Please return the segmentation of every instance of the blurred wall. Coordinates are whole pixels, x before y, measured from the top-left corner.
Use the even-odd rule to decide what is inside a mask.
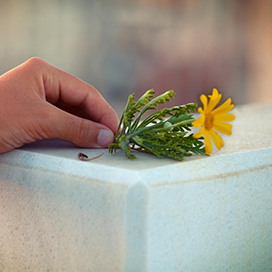
[[[177,93],[174,104],[179,104],[198,101],[199,94],[203,93],[210,94],[212,87],[217,87],[224,97],[231,96],[236,104],[272,100],[272,0],[264,0],[144,0],[12,0],[6,1],[0,0],[0,74],[23,62],[33,56],[41,57],[52,64],[77,76],[96,87],[116,110],[120,114],[130,93],[135,92],[137,97],[152,87],[158,94],[170,89]]]

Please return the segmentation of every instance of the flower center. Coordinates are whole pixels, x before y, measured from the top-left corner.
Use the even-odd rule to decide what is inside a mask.
[[[214,120],[214,116],[211,112],[206,114],[205,115],[205,123],[204,125],[207,130],[209,130],[213,128]]]

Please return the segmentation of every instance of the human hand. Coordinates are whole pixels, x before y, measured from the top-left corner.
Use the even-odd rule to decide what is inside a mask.
[[[33,58],[20,65],[4,74],[0,78],[0,153],[6,152],[37,140],[55,138],[64,140],[72,143],[79,147],[92,148],[97,148],[106,147],[113,142],[114,136],[118,127],[118,118],[115,112],[96,89],[72,75],[54,67],[46,62],[38,58]]]

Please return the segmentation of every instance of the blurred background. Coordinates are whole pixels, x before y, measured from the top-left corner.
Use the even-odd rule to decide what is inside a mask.
[[[176,98],[172,104],[183,104],[189,102],[198,102],[200,93],[210,94],[213,87],[217,87],[225,99],[231,96],[235,104],[259,102],[272,100],[272,0],[97,0],[0,0],[0,75],[33,56],[42,58],[55,66],[73,74],[97,88],[120,115],[129,94],[136,93],[136,99],[147,90],[153,88],[159,94],[171,89],[177,93]]]

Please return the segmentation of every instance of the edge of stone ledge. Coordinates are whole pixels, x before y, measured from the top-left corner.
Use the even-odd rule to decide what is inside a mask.
[[[175,165],[171,165],[145,170],[140,173],[140,179],[145,181],[151,187],[175,185],[176,184],[192,182],[199,182],[209,180],[217,180],[224,179],[228,177],[240,175],[249,172],[259,171],[266,168],[272,168],[272,147],[266,148],[247,151],[243,151],[231,154],[224,154],[219,156],[209,157],[202,160],[199,160],[197,164],[193,161],[188,161],[185,168],[183,164]],[[166,170],[164,175],[164,171]]]
[[[121,170],[113,166],[93,164],[88,164],[88,162],[77,161],[60,157],[57,157],[46,154],[37,153],[21,150],[14,150],[11,152],[1,154],[0,159],[0,170],[2,165],[10,165],[14,167],[23,167],[31,170],[31,168],[36,169],[40,169],[41,171],[45,171],[54,172],[63,175],[71,175],[75,176],[80,177],[86,180],[95,180],[103,182],[111,182],[119,184],[133,184],[139,182],[139,176],[136,171],[123,169]],[[48,159],[53,157],[53,161]],[[0,173],[0,179],[1,177],[1,171]]]
[[[141,170],[119,168],[114,166],[95,164],[58,157],[45,154],[36,153],[23,150],[15,150],[5,154],[1,154],[0,159],[0,168],[6,164],[18,167],[41,169],[41,171],[48,171],[66,175],[72,175],[83,178],[85,180],[96,180],[104,182],[127,185],[132,185],[139,182],[151,187],[172,185],[180,183],[195,182],[200,182],[204,180],[215,179],[221,179],[230,176],[238,175],[250,171],[257,171],[267,167],[272,167],[272,147],[258,149],[247,151],[242,151],[230,154],[223,154],[219,156],[213,156],[204,158],[198,161],[194,160],[181,163],[169,164]],[[53,157],[53,161],[48,159]]]

